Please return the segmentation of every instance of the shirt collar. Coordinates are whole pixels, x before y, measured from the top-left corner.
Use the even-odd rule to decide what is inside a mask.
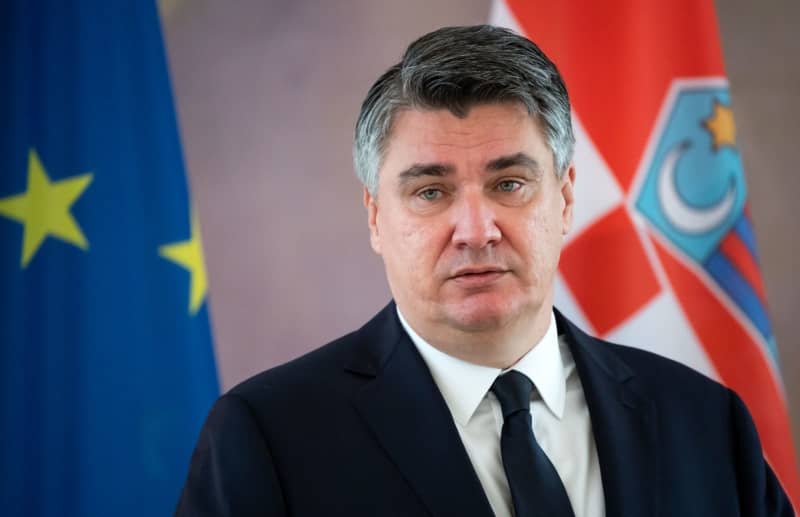
[[[398,308],[397,311],[400,321],[428,367],[454,418],[461,425],[465,427],[498,376],[508,370],[516,370],[526,375],[536,386],[546,406],[560,419],[564,411],[566,388],[566,381],[562,358],[560,353],[555,318],[552,313],[547,331],[541,340],[534,346],[514,365],[506,370],[470,363],[442,352],[427,342],[412,329]]]
[[[527,376],[535,385],[543,401],[549,409],[557,418],[561,419],[564,411],[566,394],[566,373],[560,349],[555,316],[551,313],[548,329],[540,342],[521,358],[511,369],[519,371]]]

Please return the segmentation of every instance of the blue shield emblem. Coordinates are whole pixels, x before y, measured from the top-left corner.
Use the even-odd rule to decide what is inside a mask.
[[[727,88],[692,87],[681,90],[675,98],[636,202],[636,208],[660,233],[696,262],[703,263],[718,246],[720,242],[741,216],[746,197],[746,187],[740,156],[735,146],[735,129],[729,105],[730,97]]]

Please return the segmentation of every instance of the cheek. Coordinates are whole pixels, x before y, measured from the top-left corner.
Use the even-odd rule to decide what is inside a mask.
[[[562,243],[561,221],[555,212],[549,208],[545,210],[537,210],[528,219],[528,223],[525,228],[527,240],[526,245],[528,255],[527,259],[531,268],[532,275],[538,279],[548,276],[556,269]]]
[[[395,226],[388,242],[386,240],[387,234],[383,238],[385,243],[383,257],[391,288],[395,296],[407,303],[417,303],[426,302],[437,299],[439,286],[436,274],[440,256],[436,241],[437,233],[434,225],[407,224]]]
[[[431,225],[417,224],[407,221],[399,222],[391,230],[383,235],[384,249],[390,250],[387,257],[404,275],[412,275],[420,269],[424,270],[430,259],[433,237],[431,229]]]

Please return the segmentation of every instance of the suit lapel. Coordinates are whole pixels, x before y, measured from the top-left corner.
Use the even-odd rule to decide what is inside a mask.
[[[613,352],[606,343],[586,335],[556,311],[559,333],[565,333],[570,346],[588,406],[599,459],[606,506],[606,515],[623,517],[650,516],[656,515],[656,477],[658,458],[656,411],[654,405],[644,393],[632,372]]]
[[[459,436],[451,415],[423,360],[401,326],[392,303],[361,330],[363,348],[348,366],[349,371],[362,375],[375,376],[354,397],[354,405],[372,431],[375,437],[415,491],[433,516],[492,516],[491,508]]]
[[[492,516],[491,508],[461,441],[450,413],[424,362],[397,320],[395,305],[391,303],[360,331],[360,348],[345,368],[350,372],[372,378],[353,398],[354,405],[381,445],[432,515]],[[601,471],[607,516],[632,517],[657,515],[656,475],[658,462],[657,415],[654,406],[627,365],[603,342],[588,336],[556,311],[559,334],[565,334],[574,358],[589,410]]]

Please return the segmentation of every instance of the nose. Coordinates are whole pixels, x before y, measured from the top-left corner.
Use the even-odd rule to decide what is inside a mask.
[[[454,228],[452,238],[453,243],[457,246],[478,249],[495,244],[501,240],[501,232],[496,223],[497,214],[491,201],[487,199],[482,191],[466,191],[456,201],[452,211]]]

